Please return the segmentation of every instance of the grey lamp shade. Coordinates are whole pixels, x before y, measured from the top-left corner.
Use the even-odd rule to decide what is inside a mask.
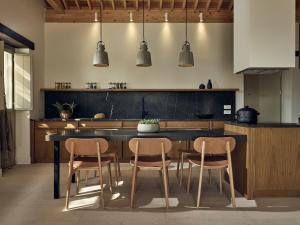
[[[101,42],[98,42],[96,51],[93,58],[93,65],[97,67],[105,67],[109,66],[108,54],[105,50],[105,47],[104,42],[100,41]]]
[[[193,67],[194,65],[193,53],[192,52],[190,49],[190,43],[186,41],[185,41],[182,47],[182,50],[179,55],[179,62],[178,66],[181,67]]]
[[[140,47],[140,49],[137,55],[136,62],[136,66],[143,67],[147,67],[152,66],[151,55],[151,54],[148,50],[147,43],[144,41],[142,41]]]

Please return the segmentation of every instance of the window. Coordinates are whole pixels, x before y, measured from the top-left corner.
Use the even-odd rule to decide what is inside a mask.
[[[6,105],[7,109],[12,109],[13,107],[13,55],[10,53],[5,51],[4,54],[4,83],[5,97]]]
[[[32,110],[32,83],[31,62],[31,57],[30,53],[28,49],[18,49],[18,51],[14,56],[14,106],[15,110]]]

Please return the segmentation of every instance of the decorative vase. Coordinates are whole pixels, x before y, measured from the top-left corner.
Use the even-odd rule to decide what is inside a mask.
[[[69,119],[72,115],[72,111],[68,110],[62,110],[61,112],[60,110],[59,116],[60,114],[60,118],[65,120]]]
[[[145,133],[150,133],[159,132],[160,128],[159,124],[138,124],[137,129],[138,132]]]
[[[199,86],[199,89],[205,89],[205,86],[202,82]]]
[[[207,85],[207,89],[212,89],[212,83],[210,79],[209,78]]]

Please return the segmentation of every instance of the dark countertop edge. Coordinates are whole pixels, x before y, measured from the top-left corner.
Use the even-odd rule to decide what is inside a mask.
[[[75,119],[72,118],[67,120],[63,120],[59,118],[41,118],[37,119],[31,118],[30,120],[37,122],[49,121],[58,122],[67,122],[86,121],[95,121],[99,122],[104,121],[138,121],[143,119],[120,119],[101,119],[85,118],[81,118]],[[160,121],[225,121],[229,122],[232,120],[228,119],[200,119],[194,118],[196,119],[160,119]]]
[[[251,124],[239,123],[232,121],[226,121],[225,124],[237,126],[241,127],[254,128],[300,128],[300,124],[294,123],[263,123]]]
[[[109,140],[114,140],[127,141],[132,138],[139,137],[150,138],[167,137],[174,141],[183,140],[194,140],[198,137],[234,137],[238,141],[247,141],[247,135],[229,131],[224,131],[223,129],[211,130],[198,130],[191,131],[189,130],[185,131],[181,130],[165,129],[160,130],[163,132],[153,133],[138,133],[130,129],[122,129],[120,134],[118,130],[116,131],[108,131],[96,129],[86,129],[77,133],[73,131],[75,130],[70,130],[63,135],[60,132],[51,134],[50,133],[45,136],[45,141],[60,141],[75,137],[86,138],[103,137]],[[92,132],[99,130],[99,134],[97,136]]]

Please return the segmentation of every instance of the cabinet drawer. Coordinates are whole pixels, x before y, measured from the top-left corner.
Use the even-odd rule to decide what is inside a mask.
[[[167,121],[166,123],[166,127],[169,128],[186,129],[192,129],[196,128],[203,129],[209,129],[209,121]]]
[[[76,123],[78,122],[72,122],[56,121],[47,121],[45,122],[37,122],[35,123],[35,127],[41,129],[63,128],[64,129],[76,129],[78,124]]]
[[[212,124],[212,129],[224,129],[224,121],[213,121],[211,122]]]
[[[123,123],[122,127],[125,128],[137,128],[138,122],[140,121],[123,121]]]
[[[80,121],[79,124],[79,128],[121,128],[122,126],[122,121]]]

